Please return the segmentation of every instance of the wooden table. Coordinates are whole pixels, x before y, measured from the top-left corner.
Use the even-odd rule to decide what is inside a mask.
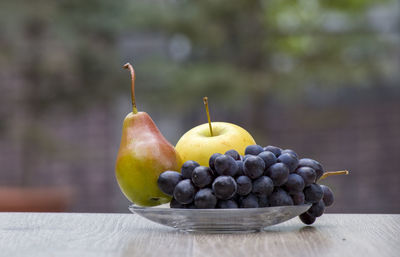
[[[313,226],[303,226],[297,218],[284,223],[267,228],[265,232],[244,234],[213,234],[202,234],[182,233],[170,228],[153,223],[133,214],[94,214],[46,213],[0,213],[0,255],[9,257],[18,256],[72,256],[76,257],[93,256],[154,256],[161,257],[198,256],[202,257],[211,256],[238,256],[242,257],[253,256],[337,256],[341,257],[354,256],[400,256],[400,215],[326,214],[319,218]]]

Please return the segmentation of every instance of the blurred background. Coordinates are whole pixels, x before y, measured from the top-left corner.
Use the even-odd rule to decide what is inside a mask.
[[[114,174],[114,165],[119,144],[123,119],[130,110],[130,75],[121,66],[129,60],[137,70],[136,93],[138,109],[149,113],[167,139],[173,144],[189,129],[206,121],[202,97],[209,96],[211,120],[235,123],[249,131],[260,145],[273,145],[293,149],[304,157],[311,157],[321,162],[327,170],[349,169],[350,176],[331,177],[325,181],[336,193],[336,203],[327,212],[400,213],[400,174],[399,170],[400,144],[400,2],[396,0],[338,0],[334,1],[322,0],[202,0],[150,0],[146,1],[68,0],[2,0],[0,7],[0,210],[95,212],[127,212],[128,202],[119,190]]]

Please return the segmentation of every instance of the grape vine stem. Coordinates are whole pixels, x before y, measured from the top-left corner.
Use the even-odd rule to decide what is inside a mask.
[[[326,172],[320,177],[320,181],[322,179],[324,179],[329,176],[338,175],[348,175],[349,173],[349,171],[347,170],[342,170],[340,171],[334,171]]]

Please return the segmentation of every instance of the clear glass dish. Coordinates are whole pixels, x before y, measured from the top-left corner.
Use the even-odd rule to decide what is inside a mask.
[[[228,233],[261,231],[265,227],[281,223],[293,218],[307,211],[311,206],[311,204],[292,206],[266,207],[262,208],[234,209],[179,209],[169,208],[169,204],[156,207],[141,207],[134,205],[129,206],[129,210],[147,219],[160,224],[176,228],[182,231],[194,232],[217,233]]]

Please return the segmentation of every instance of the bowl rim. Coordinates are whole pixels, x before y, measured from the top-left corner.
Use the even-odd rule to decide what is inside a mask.
[[[265,210],[278,209],[276,210],[283,209],[292,208],[305,207],[309,207],[304,211],[306,211],[312,206],[311,202],[306,204],[296,205],[274,206],[267,207],[251,208],[230,208],[220,209],[216,208],[212,209],[193,209],[175,208],[171,208],[165,204],[164,203],[165,207],[159,207],[164,205],[162,205],[150,207],[143,206],[139,206],[134,204],[129,205],[129,210],[134,210],[145,211],[149,210],[157,212],[163,212],[167,211],[174,212],[216,212],[251,212],[259,212]]]

